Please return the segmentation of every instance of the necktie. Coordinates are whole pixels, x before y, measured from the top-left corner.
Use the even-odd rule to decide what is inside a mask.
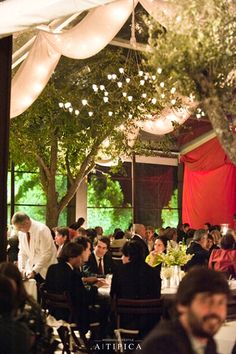
[[[27,232],[27,241],[30,246],[30,234],[31,233]]]
[[[98,270],[98,274],[103,274],[102,260],[102,258],[99,258]]]

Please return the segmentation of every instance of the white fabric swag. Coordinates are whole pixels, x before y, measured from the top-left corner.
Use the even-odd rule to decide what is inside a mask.
[[[14,77],[12,81],[11,104],[11,118],[18,116],[26,110],[38,97],[46,85],[56,67],[61,55],[76,59],[84,59],[96,54],[106,46],[115,36],[127,20],[136,4],[137,6],[138,0],[115,0],[66,1],[41,1],[39,7],[39,2],[34,0],[32,10],[36,11],[41,9],[41,16],[39,13],[36,21],[34,16],[30,25],[29,17],[20,27],[32,25],[36,22],[41,23],[56,18],[57,14],[64,15],[72,14],[75,11],[79,11],[100,5],[89,12],[80,23],[73,28],[62,33],[52,33],[40,30],[27,57]],[[143,123],[142,129],[157,134],[164,134],[174,129],[171,121],[176,120],[181,124],[187,119],[190,113],[186,110],[184,115],[178,112],[168,109],[163,111],[162,116],[155,121],[147,121]],[[168,19],[177,14],[176,6],[164,0],[139,0],[142,5],[155,19],[165,25]],[[4,5],[9,5],[8,10],[19,0],[7,0]],[[2,31],[3,25],[1,22],[0,27],[0,33],[6,33],[7,27]],[[26,17],[23,6],[21,1],[21,10]],[[5,8],[1,6],[5,3],[0,3],[0,11]],[[55,12],[53,16],[51,11],[54,8]],[[19,27],[17,18],[16,25]],[[26,4],[29,0],[24,0]]]

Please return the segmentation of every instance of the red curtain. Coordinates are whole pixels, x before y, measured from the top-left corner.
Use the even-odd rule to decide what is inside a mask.
[[[233,214],[236,213],[236,166],[232,164],[223,150],[217,139],[215,138],[197,148],[183,156],[181,158],[185,165],[184,175],[183,196],[182,218],[183,222],[188,222],[192,228],[202,228],[204,223],[207,222],[214,224],[228,223],[233,227]]]

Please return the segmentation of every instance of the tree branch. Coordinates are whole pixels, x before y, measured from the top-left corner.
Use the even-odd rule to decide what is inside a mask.
[[[67,150],[65,159],[66,167],[67,175],[70,185],[73,185],[74,181],[74,179],[70,169],[69,161],[68,156],[68,152]]]
[[[51,176],[50,171],[47,165],[45,164],[43,159],[37,154],[35,154],[35,157],[39,165],[43,169],[45,174],[48,180],[49,179],[50,179]]]

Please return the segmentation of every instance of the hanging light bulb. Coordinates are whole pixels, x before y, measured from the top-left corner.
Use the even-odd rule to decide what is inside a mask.
[[[112,78],[114,81],[117,77],[117,75],[116,74],[112,74]]]
[[[111,112],[110,110],[108,113],[109,116],[112,116],[113,114],[112,110]]]
[[[145,94],[144,92],[141,96],[142,98],[146,98],[147,96],[146,92]]]
[[[88,113],[89,117],[93,116],[93,112],[91,111],[89,112]]]
[[[128,101],[132,101],[133,100],[133,96],[128,96],[127,99],[128,97]]]
[[[162,68],[159,67],[157,70],[157,73],[160,74],[162,73]]]
[[[70,102],[66,102],[64,106],[66,109],[70,107],[71,105],[71,103]]]
[[[176,100],[174,99],[173,100],[172,98],[171,103],[173,106],[176,102]]]
[[[140,80],[140,85],[142,85],[142,87],[145,83],[145,81],[144,80]]]
[[[174,87],[172,87],[170,92],[172,93],[170,94],[174,94],[176,92],[176,88]]]
[[[160,84],[160,88],[161,86],[162,88],[165,86],[164,82],[161,82]]]
[[[128,93],[124,92],[122,93],[125,98],[127,95],[127,94]]]
[[[143,76],[143,71],[140,70],[138,73],[139,76]]]
[[[111,80],[112,79],[112,75],[110,74],[107,75],[108,80]]]
[[[101,91],[105,90],[105,86],[104,85],[100,85],[100,90],[103,90]]]
[[[130,82],[130,78],[126,78],[126,82],[129,83]]]
[[[157,99],[156,98],[152,98],[151,102],[152,104],[156,104],[157,103]]]
[[[95,92],[99,91],[98,90],[98,89],[97,85],[93,84],[92,87]]]
[[[108,97],[103,97],[104,102],[107,103],[108,101]]]
[[[69,109],[70,114],[71,113],[73,112],[73,108],[71,106]]]
[[[75,110],[75,112],[74,112],[76,116],[78,116],[80,112],[78,111],[80,110]]]
[[[108,92],[106,92],[108,91],[104,92],[104,96],[108,96]]]
[[[60,108],[63,108],[64,106],[65,105],[61,102],[58,104]]]
[[[122,73],[124,73],[124,68],[119,68],[119,72]]]
[[[121,83],[123,82],[118,82],[117,85],[120,89],[121,88],[123,84]]]
[[[83,103],[81,104],[85,106],[86,104],[87,106],[88,101],[85,99],[84,98],[81,102]]]

